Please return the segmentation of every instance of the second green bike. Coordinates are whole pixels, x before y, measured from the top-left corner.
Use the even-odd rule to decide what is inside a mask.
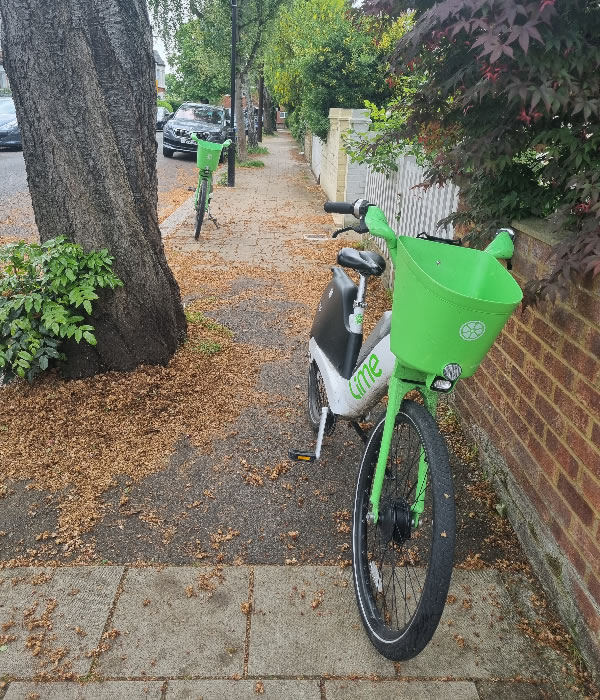
[[[216,219],[210,215],[210,208],[213,186],[213,174],[217,168],[222,156],[223,150],[228,148],[231,143],[229,139],[222,143],[216,143],[202,140],[192,133],[190,138],[197,143],[197,166],[199,170],[199,177],[194,196],[194,206],[196,214],[194,236],[195,240],[199,239],[200,234],[205,217],[209,218],[217,225]]]

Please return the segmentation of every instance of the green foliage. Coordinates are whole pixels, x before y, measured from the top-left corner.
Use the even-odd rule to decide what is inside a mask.
[[[526,289],[527,304],[564,294],[572,280],[600,275],[600,14],[600,4],[591,0],[544,0],[522,3],[518,0],[416,0],[412,3],[369,0],[362,6],[375,12],[410,5],[418,10],[416,26],[400,40],[392,58],[394,73],[403,77],[417,74],[422,78],[414,91],[399,95],[394,107],[402,116],[379,131],[362,153],[368,155],[395,142],[401,152],[408,143],[419,144],[428,163],[425,187],[451,180],[460,186],[464,206],[451,220],[474,226],[474,230],[485,233],[516,218],[551,215],[555,230],[563,233],[564,241],[554,251],[555,268],[547,279],[530,281]]]
[[[233,337],[233,332],[228,328],[220,324],[205,316],[203,312],[186,310],[185,313],[186,319],[189,323],[196,324],[203,328],[216,332],[228,337]]]
[[[124,284],[112,272],[112,259],[107,250],[85,253],[81,247],[62,236],[39,245],[20,242],[0,247],[0,370],[9,379],[17,376],[31,381],[55,360],[65,359],[59,349],[64,338],[73,338],[78,344],[82,339],[91,345],[96,345],[93,326],[86,322],[93,309],[92,301],[98,299],[97,288],[113,289]]]
[[[331,107],[354,108],[362,104],[365,99],[382,99],[389,91],[383,79],[384,69],[383,50],[379,48],[369,31],[370,23],[358,16],[344,0],[292,0],[290,4],[282,7],[275,24],[271,39],[265,52],[265,79],[274,98],[287,109],[290,129],[295,137],[301,139],[307,127],[322,139],[326,139],[329,127],[328,114]]]
[[[263,168],[265,165],[263,161],[257,160],[248,160],[244,161],[238,161],[238,167],[243,168]]]
[[[231,14],[229,7],[219,0],[208,0],[204,5],[204,15],[199,18],[194,18],[180,26],[175,33],[172,43],[172,49],[169,53],[169,61],[175,71],[173,75],[168,76],[168,92],[175,95],[183,101],[202,101],[214,104],[220,102],[223,95],[230,91]]]
[[[267,147],[256,145],[258,146],[249,146],[248,149],[248,154],[251,155],[265,155],[269,153],[269,151]]]
[[[162,107],[166,108],[170,113],[174,112],[174,109],[170,102],[166,100],[159,100],[161,99],[157,100],[157,107]]]
[[[210,356],[214,355],[221,351],[222,347],[220,343],[211,341],[202,341],[192,347],[193,351],[202,354]]]

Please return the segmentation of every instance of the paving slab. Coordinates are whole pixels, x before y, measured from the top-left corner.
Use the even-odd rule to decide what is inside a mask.
[[[518,629],[520,618],[507,591],[500,572],[493,570],[465,571],[454,569],[449,596],[440,624],[430,643],[423,652],[413,659],[399,664],[399,672],[402,677],[453,677],[478,679],[523,677],[527,679],[544,678],[553,670],[559,671],[561,664],[560,657],[550,649],[536,645]]]
[[[4,634],[16,637],[5,644],[6,648],[0,655],[0,678],[4,675],[21,679],[31,678],[41,672],[59,672],[61,668],[82,675],[89,672],[93,658],[85,655],[97,647],[113,602],[124,567],[92,567],[80,566],[61,568],[19,568],[0,571],[0,627]]]
[[[3,700],[75,700],[161,700],[163,681],[107,681],[102,683],[92,682],[81,684],[70,682],[45,683],[23,682],[11,683]]]
[[[327,700],[388,700],[392,699],[397,700],[479,700],[477,690],[473,682],[437,681],[387,681],[349,680],[345,681],[325,681],[325,693]]]
[[[322,676],[327,674],[337,676],[374,674],[392,678],[395,674],[393,663],[385,659],[376,652],[363,631],[356,607],[349,568],[308,566],[255,566],[254,581],[254,606],[251,623],[248,673],[252,675]]]
[[[512,681],[477,681],[476,686],[480,700],[576,700],[580,700],[581,696],[578,692],[569,690],[563,687],[558,692],[552,688],[549,684],[542,681],[535,683]]]
[[[170,567],[162,570],[149,568],[129,569],[110,625],[120,633],[111,643],[111,648],[100,656],[97,671],[103,676],[111,678],[150,676],[229,676],[243,673],[247,617],[241,612],[240,605],[248,599],[249,570],[245,567],[224,567],[221,580],[211,575],[215,570],[210,567]],[[214,590],[205,590],[214,584]]]
[[[216,680],[212,681],[169,681],[165,698],[169,700],[247,700],[251,698],[260,698],[266,700],[321,700],[321,693],[318,681],[279,680]]]

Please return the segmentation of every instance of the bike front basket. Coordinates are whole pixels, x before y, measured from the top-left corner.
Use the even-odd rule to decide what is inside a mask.
[[[393,317],[390,344],[392,351],[404,366],[441,377],[446,364],[457,363],[462,367],[461,377],[472,376],[522,298],[521,288],[496,258],[483,251],[403,236],[398,238],[393,303]]]
[[[197,167],[201,170],[208,168],[212,173],[217,169],[222,149],[222,144],[204,141],[199,141],[197,149]]]

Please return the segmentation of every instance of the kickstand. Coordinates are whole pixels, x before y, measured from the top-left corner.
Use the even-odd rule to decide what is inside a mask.
[[[209,218],[214,224],[217,229],[219,229],[219,227],[216,218],[215,219],[209,211],[208,217],[209,215]]]
[[[351,425],[355,430],[363,442],[364,443],[366,443],[368,439],[368,435],[367,434],[360,426],[357,422],[353,421],[349,423],[351,424]]]

